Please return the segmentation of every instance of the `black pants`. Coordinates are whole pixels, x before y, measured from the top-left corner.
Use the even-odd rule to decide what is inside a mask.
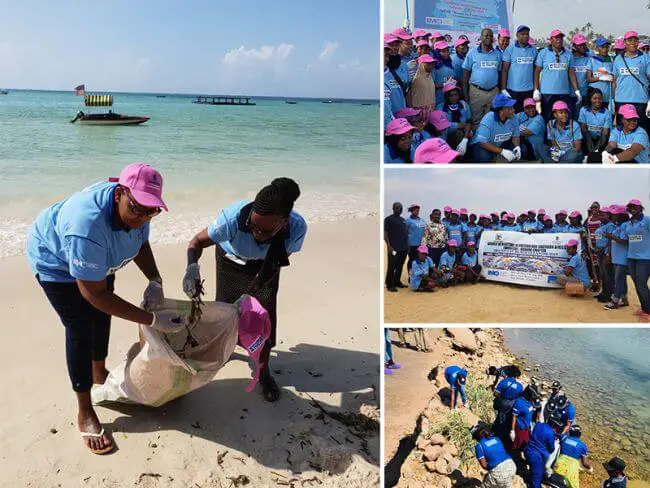
[[[420,246],[409,246],[408,252],[407,271],[410,272],[411,267],[414,260],[418,258],[418,253],[417,248]]]
[[[518,113],[523,111],[523,104],[526,98],[532,98],[533,94],[533,90],[519,92],[508,90],[512,98],[516,100],[515,108],[515,112]]]
[[[407,251],[396,251],[395,255],[389,252],[388,254],[387,271],[385,283],[387,288],[391,288],[395,287],[400,281],[403,270],[404,263],[406,259],[407,255]]]
[[[614,290],[614,265],[610,262],[605,264],[605,254],[601,253],[598,257],[599,261],[599,268],[600,276],[602,284],[602,289],[601,293],[603,297],[610,300]]]
[[[650,120],[646,115],[646,108],[647,104],[643,103],[631,103],[636,109],[639,116],[639,121],[638,125],[643,128],[646,132],[650,134]],[[614,102],[616,114],[621,107],[627,103]],[[622,116],[618,114],[617,119],[620,123]]]
[[[438,248],[434,248],[428,247],[429,252],[429,256],[432,260],[435,266],[438,267],[439,265],[441,255],[445,252],[445,248],[444,247]]]
[[[66,357],[68,372],[74,392],[86,392],[90,390],[93,384],[92,371],[92,361],[101,361],[107,358],[111,317],[95,308],[83,298],[76,282],[68,283],[40,281],[37,274],[37,278],[50,303],[57,313],[65,328],[66,336]],[[109,275],[107,279],[107,287],[110,291],[114,290],[115,275]]]

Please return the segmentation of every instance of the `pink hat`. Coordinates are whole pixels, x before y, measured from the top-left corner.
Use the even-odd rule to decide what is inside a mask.
[[[413,38],[406,28],[401,28],[395,29],[393,32],[394,35],[400,39],[404,40],[408,40],[413,39]]]
[[[461,45],[468,43],[469,43],[469,40],[465,38],[459,38],[455,41],[454,42],[454,47],[456,48]]]
[[[587,44],[587,40],[585,36],[579,33],[575,35],[574,35],[572,39],[572,44],[575,45]]]
[[[476,243],[473,241],[469,241],[467,244],[467,246],[476,246]]]
[[[396,118],[387,124],[386,131],[386,135],[402,135],[410,131],[415,129],[406,119],[402,118]]]
[[[455,209],[452,209],[451,213],[459,216],[460,214],[459,210]]]
[[[626,213],[626,210],[617,205],[615,206],[611,206],[610,208],[610,212],[614,215],[620,215]]]
[[[412,203],[410,206],[409,204],[408,211],[410,211],[415,208],[420,208],[420,205],[416,203]]]
[[[445,211],[443,212],[450,212],[452,211],[452,207],[448,206],[445,206],[443,210]]]
[[[460,208],[460,214],[463,215],[468,215],[468,210],[465,208]]]
[[[399,38],[392,33],[385,33],[384,36],[384,43],[388,43],[389,44],[400,40]]]
[[[578,241],[574,239],[570,239],[565,245],[567,247],[579,246],[578,245]]]
[[[434,43],[434,49],[439,50],[441,50],[449,48],[449,46],[446,41],[438,41]]]
[[[162,198],[162,191],[163,179],[159,172],[150,166],[144,163],[132,163],[124,168],[121,173],[119,178],[110,177],[109,182],[117,182],[121,185],[129,189],[130,193],[139,204],[147,207],[160,208],[169,211]]]
[[[426,54],[419,56],[417,59],[418,63],[430,63],[434,62],[434,58],[428,54]]]
[[[536,211],[533,209],[531,209],[527,211],[527,214],[536,214]]]
[[[549,215],[544,215],[543,220],[544,221],[550,221],[552,222],[553,220],[551,216]]]
[[[398,118],[403,118],[415,116],[420,114],[422,110],[409,107],[405,107],[395,112],[394,115]]]
[[[413,36],[414,38],[425,37],[431,34],[422,29],[419,29],[414,31]]]
[[[414,163],[437,163],[444,164],[452,162],[457,157],[461,154],[453,150],[443,139],[435,138],[430,138],[419,145],[415,152],[414,159]]]
[[[430,121],[434,126],[436,130],[443,130],[450,127],[450,123],[446,115],[443,111],[436,110],[431,112],[429,117]]]
[[[640,200],[638,199],[632,199],[626,204],[626,208],[628,206],[642,206],[642,204]]]
[[[421,245],[417,247],[417,251],[420,253],[428,254],[428,247],[422,244]]]
[[[507,220],[509,217],[509,212],[508,214],[507,212],[502,215],[501,220]]]
[[[576,218],[581,216],[581,213],[578,211],[574,211],[568,216],[571,218]]]
[[[523,107],[533,106],[534,108],[536,105],[536,103],[534,99],[532,98],[528,98],[524,100]]]
[[[434,39],[444,37],[441,33],[436,31],[436,32],[433,33],[431,37]]]
[[[637,38],[638,40],[639,36],[638,33],[635,31],[627,31],[624,36],[624,40],[626,40],[632,38]]]
[[[511,36],[510,31],[507,29],[502,29],[498,31],[498,36],[502,37],[506,37],[510,38]]]
[[[552,109],[553,111],[560,110],[569,110],[569,108],[567,104],[563,101],[559,100],[553,104]]]
[[[564,36],[564,33],[560,32],[562,31],[558,29],[553,29],[555,30],[552,30],[549,37],[551,38],[559,36]]]
[[[615,39],[614,48],[617,50],[621,50],[625,49],[625,44],[623,39],[617,39],[616,41]]]
[[[619,114],[621,115],[626,119],[630,119],[639,118],[639,116],[636,109],[634,105],[630,104],[626,104],[622,106],[621,106],[619,110]]]
[[[568,215],[568,214],[567,210],[563,209],[559,211],[555,214],[558,215],[564,214],[562,215]]]
[[[456,247],[458,246],[458,242],[454,239],[452,239],[447,242],[448,246],[452,247]]]
[[[606,206],[605,207],[601,207],[600,211],[604,213],[611,213],[612,211],[612,209],[610,207]]]
[[[420,47],[425,46],[429,47],[429,43],[428,41],[423,39],[424,40],[421,40],[416,43],[416,47]]]
[[[495,211],[493,212],[491,212],[490,215],[493,215],[498,217],[499,215],[499,213]]]
[[[489,219],[489,216],[485,214],[480,214],[479,217],[479,219]]]
[[[529,41],[529,45],[532,46],[536,46],[536,41],[534,39],[530,38]]]
[[[541,208],[537,211],[538,215],[546,215],[546,213],[545,209]]]
[[[271,323],[268,312],[262,306],[256,298],[244,294],[244,296],[239,303],[239,309],[240,315],[238,323],[238,344],[247,351],[254,364],[254,371],[253,378],[245,390],[250,393],[259,380],[261,372],[263,366],[260,362],[260,356],[264,345],[270,336],[271,328]]]
[[[451,79],[443,84],[442,92],[445,93],[456,89],[460,90],[460,87],[459,87],[454,79]]]

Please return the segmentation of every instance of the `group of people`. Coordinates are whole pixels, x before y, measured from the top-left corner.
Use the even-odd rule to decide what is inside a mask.
[[[494,33],[489,27],[482,30],[479,45],[471,47],[469,38],[461,34],[453,43],[450,36],[418,30],[412,33],[402,27],[384,35],[384,163],[508,162],[540,160],[545,163],[650,163],[650,53],[650,45],[640,42],[637,31],[629,31],[612,45],[607,39],[598,38],[590,49],[586,37],[578,32],[567,45],[564,33],[555,28],[549,35],[546,47],[538,50],[527,25],[519,25],[512,40],[509,29],[500,29],[494,45]]]
[[[402,218],[403,206],[399,201],[392,205],[393,214],[384,219],[384,239],[388,250],[385,286],[389,292],[408,287],[401,280],[405,261],[407,265],[410,289],[419,292],[432,292],[438,285],[446,287],[462,283],[476,283],[482,280],[477,250],[483,232],[487,230],[529,233],[578,233],[579,239],[571,239],[566,243],[569,259],[562,275],[557,275],[557,282],[563,286],[568,283],[581,284],[585,290],[599,292],[593,296],[609,311],[628,306],[627,276],[631,276],[642,308],[635,312],[642,322],[650,322],[650,290],[647,283],[650,276],[650,217],[644,215],[644,208],[640,200],[632,199],[624,205],[617,204],[601,207],[600,202],[593,202],[585,214],[578,210],[570,212],[562,208],[553,214],[542,208],[515,213],[506,210],[494,211],[489,214],[478,214],[465,208],[456,209],[449,206],[432,209],[428,221],[420,216],[420,204],[414,203],[408,207],[409,217]]]
[[[579,476],[582,469],[593,473],[587,445],[581,440],[582,430],[576,422],[576,408],[563,391],[559,381],[554,381],[549,397],[545,399],[534,382],[526,386],[518,379],[522,374],[516,365],[507,365],[502,367],[489,366],[485,374],[495,377],[493,382],[495,419],[492,425],[480,421],[470,431],[475,442],[475,455],[482,468],[487,471],[482,486],[488,488],[511,488],[514,476],[518,472],[524,477],[529,488],[541,488],[543,481],[547,486],[579,488]],[[451,393],[449,405],[451,409],[468,408],[466,389],[468,371],[460,365],[450,365],[443,372]],[[624,487],[627,481],[624,461],[615,457],[605,464],[609,477],[602,485],[607,488]]]

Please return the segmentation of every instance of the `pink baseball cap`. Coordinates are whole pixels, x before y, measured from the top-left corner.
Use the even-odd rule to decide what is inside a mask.
[[[460,88],[454,79],[448,81],[443,84],[442,92],[445,93],[456,89],[460,90]]]
[[[498,217],[499,215],[499,213],[495,211],[493,212],[491,212],[490,215],[493,215]]]
[[[421,245],[417,247],[417,251],[421,253],[428,254],[428,250],[427,246],[421,244]]]
[[[428,54],[426,54],[419,56],[417,59],[418,63],[430,63],[434,62],[434,58]]]
[[[488,215],[484,214],[480,214],[479,217],[479,219],[488,219],[489,217]]]
[[[415,208],[420,208],[420,205],[416,203],[412,203],[408,208],[407,210],[409,211]]]
[[[579,33],[575,35],[574,35],[572,39],[572,44],[575,45],[587,44],[587,40],[585,36]]]
[[[108,179],[111,182],[117,182],[122,186],[128,188],[131,194],[138,203],[143,206],[161,208],[167,211],[169,210],[162,199],[162,191],[163,179],[159,172],[149,165],[144,163],[132,163],[124,168],[120,174],[119,178],[112,177]]]
[[[611,213],[612,211],[612,209],[610,207],[606,206],[600,209],[601,212],[606,213]]]
[[[558,100],[560,101],[557,101],[553,104],[552,109],[553,111],[560,110],[567,110],[568,112],[569,108],[568,106],[564,101]]]
[[[468,215],[468,210],[465,208],[460,208],[460,214],[463,215]]]
[[[546,215],[546,213],[545,209],[541,208],[537,211],[538,215]]]
[[[508,216],[508,218],[515,218],[517,217],[515,213],[511,212],[507,214]]]
[[[630,119],[639,118],[639,116],[636,109],[634,105],[630,104],[626,104],[622,106],[621,106],[619,110],[619,114],[623,116],[626,119]]]
[[[438,41],[434,43],[434,49],[439,50],[448,49],[449,47],[448,43],[445,41]]]
[[[386,129],[386,135],[402,135],[410,131],[415,129],[406,119],[402,118],[397,118],[388,123]]]
[[[435,138],[430,138],[419,145],[415,152],[414,159],[414,163],[423,163],[446,164],[451,162],[460,155],[458,152],[453,150],[443,139]]]
[[[260,356],[264,345],[270,336],[271,328],[271,322],[268,313],[256,298],[246,295],[238,302],[239,310],[238,333],[238,344],[246,350],[254,365],[254,370],[253,377],[245,390],[250,393],[258,382],[261,372],[263,366],[260,362]]]
[[[642,206],[642,204],[640,200],[638,199],[632,199],[626,204],[626,208],[628,206]]]
[[[452,208],[451,213],[459,216],[460,214],[459,210],[455,209],[453,209]]]
[[[559,211],[555,214],[558,215],[568,215],[568,214],[567,210],[563,209]]]
[[[528,98],[524,100],[523,107],[533,106],[534,108],[536,105],[536,103],[534,99],[532,98]]]
[[[434,39],[444,37],[440,32],[434,32],[431,37]]]
[[[443,210],[445,211],[443,212],[450,212],[452,211],[452,207],[448,206],[445,206]]]
[[[414,38],[425,37],[430,35],[429,33],[422,29],[419,29],[414,31],[413,36]]]
[[[403,118],[415,116],[420,114],[422,110],[409,107],[405,107],[395,112],[394,115],[398,118]]]
[[[430,121],[434,126],[436,130],[443,130],[450,127],[450,123],[446,115],[443,111],[436,110],[431,112],[429,117]]]
[[[543,221],[550,221],[552,222],[553,220],[551,216],[545,214],[543,218]]]
[[[511,37],[510,31],[507,29],[502,29],[498,31],[498,36],[511,38],[509,37]]]
[[[621,208],[621,207],[617,205],[615,206],[611,206],[610,208],[610,212],[614,215],[618,215],[626,213],[626,212],[625,208]]]
[[[452,247],[456,247],[458,246],[458,242],[454,239],[452,239],[447,242],[448,246]]]
[[[614,48],[618,50],[626,49],[625,48],[624,39],[616,39],[614,44]]]
[[[639,36],[638,33],[635,31],[627,31],[624,36],[624,40],[626,40],[632,38],[637,38],[638,40]]]
[[[400,39],[404,40],[408,40],[413,39],[413,38],[406,28],[399,28],[395,30],[394,29],[393,34]]]
[[[581,215],[582,214],[578,211],[573,211],[569,216],[569,217],[574,218],[580,217]]]
[[[461,37],[454,41],[454,47],[456,48],[461,45],[468,43],[469,43],[469,40]]]
[[[574,239],[570,239],[565,245],[567,247],[579,246],[578,245],[578,241]]]
[[[467,244],[467,246],[474,246],[477,244],[473,241],[469,241]]]
[[[424,40],[421,40],[416,43],[416,47],[420,47],[425,46],[429,47],[430,46],[428,41],[423,39]]]
[[[502,220],[507,220],[509,217],[509,213],[506,212],[506,213],[502,215],[501,220],[504,221]]]
[[[389,44],[400,40],[399,38],[392,33],[385,33],[384,36],[384,43],[388,43]]]
[[[564,36],[564,33],[560,32],[562,31],[558,29],[553,29],[555,30],[552,30],[549,37],[551,38],[554,37],[560,36]]]
[[[536,46],[536,41],[534,39],[530,38],[529,41],[529,45],[532,46]]]

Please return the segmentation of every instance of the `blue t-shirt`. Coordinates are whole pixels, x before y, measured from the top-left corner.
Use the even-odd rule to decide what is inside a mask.
[[[545,423],[537,423],[533,429],[528,443],[525,449],[535,452],[541,453],[546,459],[555,449],[555,434],[551,426]]]
[[[410,247],[417,246],[421,244],[423,235],[426,228],[426,222],[419,217],[415,218],[410,215],[406,220],[407,224],[408,234],[408,244]]]
[[[534,62],[538,51],[533,47],[529,45],[521,48],[518,41],[507,47],[503,54],[503,62],[510,63],[507,82],[507,89],[517,92],[520,92],[533,90],[533,84]]]
[[[608,253],[609,247],[609,240],[603,236],[605,235],[603,234],[612,233],[617,226],[612,222],[608,222],[599,226],[594,232],[595,241],[595,245],[597,249],[602,250]]]
[[[515,124],[519,126],[520,132],[522,127],[527,129],[533,133],[528,139],[533,146],[541,144],[543,142],[545,129],[545,123],[543,117],[538,114],[531,118],[528,117],[525,112],[516,113],[514,118]]]
[[[442,86],[445,82],[456,79],[458,86],[461,80],[455,78],[455,72],[453,68],[444,64],[440,64],[432,73],[434,81],[436,85],[436,105],[443,103],[444,99],[442,90]]]
[[[589,132],[592,137],[600,137],[603,129],[609,129],[611,132],[612,126],[612,118],[611,113],[608,109],[603,107],[599,111],[595,112],[586,107],[581,107],[578,120],[578,122],[586,125]]]
[[[437,106],[437,110],[444,112],[446,116],[450,123],[450,125],[448,129],[454,131],[458,129],[458,123],[466,123],[471,120],[471,109],[468,103],[462,100],[461,100],[454,109],[460,112],[459,122],[453,121],[451,106],[445,106],[443,102]]]
[[[478,253],[475,251],[473,255],[471,257],[466,251],[463,255],[461,259],[462,264],[473,268],[477,265],[478,261]]]
[[[455,252],[453,255],[448,252],[449,251],[445,251],[441,256],[439,262],[439,268],[441,268],[445,267],[449,269],[453,268],[453,265],[454,267],[456,261],[456,257]]]
[[[573,144],[575,141],[582,140],[582,133],[579,124],[574,120],[570,120],[571,124],[571,127],[567,126],[562,130],[557,127],[557,121],[552,121],[550,127],[547,126],[547,137],[550,141],[555,140],[558,144],[562,152],[566,152],[573,148]]]
[[[463,69],[471,72],[469,83],[480,87],[485,90],[490,90],[497,86],[499,79],[499,73],[501,69],[501,56],[500,52],[494,49],[489,52],[484,52],[479,46],[470,49],[462,65]]]
[[[454,75],[455,79],[459,81],[459,85],[462,80],[463,74],[463,68],[462,66],[465,58],[462,58],[456,54],[451,55],[452,61],[452,65],[454,69]]]
[[[626,243],[622,244],[617,242],[612,239],[611,242],[612,263],[616,265],[627,265],[628,244]],[[627,239],[626,228],[628,223],[626,222],[615,226],[611,233],[613,236],[624,239]]]
[[[575,420],[576,413],[575,408],[571,402],[568,402],[564,408],[561,412],[562,417],[561,418],[562,423],[566,425],[566,423],[570,422],[574,422]]]
[[[627,56],[624,61],[622,55],[616,56],[613,66],[613,73],[616,78],[616,91],[614,100],[618,103],[648,103],[648,89],[649,85],[648,76],[650,76],[650,58],[638,51],[636,56],[631,58]],[[631,71],[641,83],[639,83],[629,71]],[[626,61],[629,69],[626,66]]]
[[[446,221],[445,226],[447,230],[448,239],[450,240],[452,239],[456,240],[459,246],[463,243],[463,234],[464,228],[462,223],[457,221],[456,225]]]
[[[573,268],[572,276],[579,280],[585,287],[589,286],[591,282],[589,276],[586,265],[580,254],[576,252],[569,260],[566,266]]]
[[[397,68],[396,72],[404,84],[407,89],[410,85],[411,79],[409,75],[408,63],[410,59],[402,57],[401,58],[400,66]]]
[[[628,241],[628,250],[627,257],[630,259],[650,259],[650,217],[641,214],[641,217],[636,219],[632,219],[625,224],[623,231],[623,235]]]
[[[264,259],[270,247],[270,242],[259,243],[254,239],[253,234],[239,229],[238,220],[242,208],[251,202],[243,200],[234,203],[220,212],[214,223],[208,226],[207,231],[210,239],[221,246],[226,253],[233,255],[244,261]],[[286,253],[291,254],[300,251],[307,232],[307,224],[301,215],[293,210],[290,215],[288,227],[289,235],[285,240]]]
[[[569,232],[569,224],[567,223],[562,224],[554,223],[552,228],[554,233],[565,233]]]
[[[593,75],[596,76],[598,69],[602,67],[605,67],[609,73],[612,73],[613,67],[613,62],[609,61],[603,61],[599,56],[595,56],[590,58],[591,64],[589,69],[591,70]],[[591,87],[600,89],[603,94],[603,100],[605,104],[609,103],[611,96],[611,82],[600,81],[598,82],[594,82],[589,84]]]
[[[475,453],[477,460],[485,459],[486,461],[488,470],[491,470],[503,462],[511,459],[499,438],[495,437],[481,439],[475,446]]]
[[[635,143],[643,146],[644,148],[634,159],[641,164],[646,164],[650,163],[650,144],[647,132],[641,127],[637,126],[636,130],[627,134],[622,129],[614,128],[610,135],[610,141],[616,142],[618,148],[625,150],[629,149]]]
[[[460,366],[453,365],[446,368],[444,373],[446,381],[447,381],[453,391],[457,387],[458,373],[464,370]]]
[[[580,438],[567,435],[565,435],[560,438],[560,454],[566,455],[579,461],[584,456],[588,456],[588,449],[586,445]]]
[[[507,399],[517,399],[522,395],[523,391],[523,385],[514,378],[508,377],[500,381],[496,386],[495,391],[498,392],[501,397]]]
[[[553,233],[564,232],[562,231],[556,231],[556,225],[554,224],[551,228],[544,227],[541,229],[542,233]]]
[[[540,93],[548,95],[555,94],[557,95],[564,94],[569,95],[571,92],[568,73],[568,69],[573,67],[573,55],[564,48],[559,54],[559,62],[555,52],[550,48],[544,48],[538,54],[534,65],[542,67],[540,85]]]
[[[516,425],[519,430],[529,430],[532,424],[532,420],[535,409],[534,405],[523,397],[518,397],[515,401],[513,405],[512,413],[516,420]]]
[[[429,275],[429,270],[434,269],[434,264],[432,260],[429,256],[426,256],[424,261],[420,261],[419,258],[413,260],[411,264],[411,269],[409,273],[410,281],[409,279],[409,284],[412,290],[417,290],[421,284],[422,278]]]
[[[101,281],[127,264],[137,256],[141,247],[149,238],[149,222],[139,228],[126,231],[117,226],[113,219],[115,183],[102,182],[93,185],[48,208],[41,212],[29,230],[27,242],[27,256],[32,272],[39,275],[40,281],[57,282],[73,282],[77,279],[88,281]]]
[[[585,232],[585,230],[584,226],[577,226],[569,225],[568,230],[567,232],[572,233],[577,233],[579,234]]]
[[[538,223],[537,221],[532,222],[530,221],[525,221],[522,226],[522,231],[526,232],[530,230],[536,231],[539,230]]]
[[[520,137],[519,125],[515,122],[514,117],[506,119],[506,121],[502,123],[498,115],[493,110],[484,115],[476,132],[471,141],[471,144],[484,143],[490,143],[500,147],[505,143],[509,141],[514,137]]]
[[[590,57],[586,56],[579,56],[573,55],[573,66],[575,73],[577,84],[582,96],[585,97],[587,93],[588,85],[587,77],[587,72],[591,67],[592,63]]]
[[[406,100],[403,92],[399,84],[395,79],[392,73],[386,68],[384,71],[384,129],[389,122],[395,118],[394,113],[406,107]]]
[[[522,229],[520,225],[515,223],[516,224],[509,225],[511,224],[505,224],[501,225],[500,230],[504,231],[521,232]]]
[[[463,233],[464,237],[463,241],[465,245],[471,241],[477,242],[481,232],[481,227],[477,225],[469,225],[469,223],[465,224],[464,222],[463,227]]]

